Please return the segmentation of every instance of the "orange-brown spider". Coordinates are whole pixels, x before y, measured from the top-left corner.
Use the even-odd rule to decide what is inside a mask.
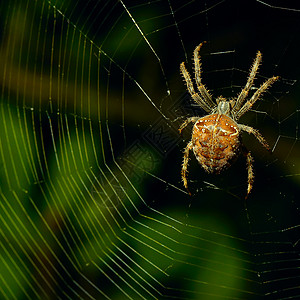
[[[195,92],[192,80],[183,61],[179,67],[184,78],[189,92],[193,100],[203,109],[208,113],[203,117],[190,117],[179,128],[180,133],[190,122],[194,123],[191,140],[186,147],[184,151],[184,156],[181,174],[184,185],[189,193],[187,179],[187,171],[189,156],[189,151],[193,150],[195,156],[202,167],[209,173],[219,174],[223,170],[229,167],[234,159],[240,153],[241,143],[240,131],[244,131],[253,134],[264,147],[269,150],[268,144],[259,131],[249,126],[236,123],[238,119],[251,108],[260,97],[278,78],[274,76],[266,80],[255,92],[250,99],[243,104],[253,84],[257,71],[262,59],[262,54],[258,51],[254,61],[246,84],[237,98],[228,100],[221,96],[219,96],[214,103],[209,92],[203,84],[201,80],[201,65],[199,52],[203,44],[202,42],[195,48],[194,53],[195,82],[199,93]],[[244,152],[246,157],[248,174],[248,185],[246,197],[247,198],[253,186],[254,179],[253,164],[253,158],[250,152],[246,148]]]

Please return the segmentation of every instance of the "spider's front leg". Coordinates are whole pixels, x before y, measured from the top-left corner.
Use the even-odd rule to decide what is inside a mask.
[[[202,83],[201,74],[202,72],[201,67],[200,54],[200,50],[202,46],[205,42],[201,43],[195,48],[194,53],[194,61],[195,77],[195,81],[197,85],[197,87],[202,97],[203,101],[209,105],[211,109],[215,107],[216,106],[214,102],[212,101],[212,97],[209,92],[206,88]]]
[[[212,107],[204,100],[195,92],[194,88],[193,83],[189,74],[185,66],[184,62],[183,61],[180,65],[180,69],[183,76],[185,80],[187,87],[188,90],[193,100],[203,109],[207,112],[209,113],[211,111]]]
[[[188,188],[187,177],[187,172],[189,157],[189,151],[192,150],[193,146],[193,144],[191,140],[186,147],[184,151],[184,157],[183,161],[181,174],[184,185],[184,186],[187,190],[189,194],[190,196],[191,194]]]
[[[273,83],[279,79],[279,78],[277,75],[266,80],[256,91],[251,98],[251,99],[246,102],[235,114],[235,119],[237,120],[250,109],[254,104],[261,96]]]
[[[262,59],[262,55],[260,51],[258,51],[255,59],[251,68],[251,70],[245,86],[239,95],[236,101],[235,105],[233,109],[233,113],[236,114],[241,108],[244,101],[248,94],[250,89],[252,86],[257,72]]]

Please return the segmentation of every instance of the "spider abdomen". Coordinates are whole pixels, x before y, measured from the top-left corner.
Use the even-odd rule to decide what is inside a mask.
[[[230,166],[233,160],[239,152],[240,145],[239,130],[237,123],[229,117],[223,114],[212,114],[199,119],[194,125],[192,136],[193,150],[196,157],[201,166],[209,173],[213,173],[218,174],[224,169]]]

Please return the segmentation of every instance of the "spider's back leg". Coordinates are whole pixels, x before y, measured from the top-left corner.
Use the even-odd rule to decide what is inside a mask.
[[[248,182],[247,193],[245,199],[247,199],[252,189],[254,181],[254,175],[253,164],[254,160],[252,156],[250,151],[246,150],[243,151],[245,151],[247,167],[248,177]]]
[[[184,185],[184,186],[187,190],[190,195],[192,195],[191,194],[188,188],[187,177],[187,172],[189,157],[189,151],[192,150],[193,146],[193,144],[191,140],[186,147],[184,151],[184,157],[182,167],[181,175]]]

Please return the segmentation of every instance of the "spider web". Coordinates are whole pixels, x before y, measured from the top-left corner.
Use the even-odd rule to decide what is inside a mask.
[[[282,1],[185,1],[163,0],[143,1],[114,0],[24,1],[13,0],[0,3],[1,70],[0,171],[1,186],[0,193],[1,250],[0,293],[2,299],[296,299],[300,294],[299,150],[299,26],[300,8]],[[183,151],[191,136],[191,125],[180,136],[177,129],[186,117],[205,115],[191,100],[179,72],[179,64],[184,60],[189,71],[193,73],[192,52],[201,41],[208,41],[201,51],[204,82],[214,96],[235,97],[244,85],[257,50],[263,53],[263,61],[251,93],[267,78],[278,74],[280,78],[239,122],[259,129],[273,149],[268,154],[254,137],[243,134],[244,143],[254,156],[255,179],[253,191],[246,202],[247,175],[245,160],[241,155],[230,169],[217,176],[206,175],[191,154],[188,177],[192,196],[183,188],[180,176]]]

